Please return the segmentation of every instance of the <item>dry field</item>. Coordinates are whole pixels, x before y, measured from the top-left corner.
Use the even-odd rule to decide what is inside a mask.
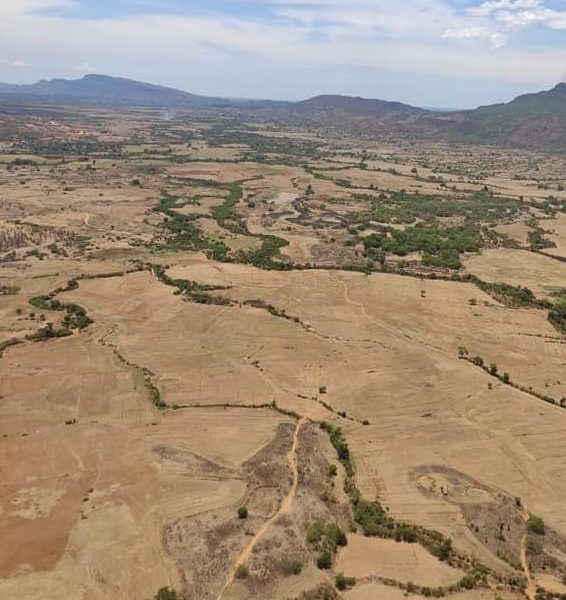
[[[360,580],[368,579],[376,575],[406,583],[413,582],[420,585],[434,587],[446,585],[457,582],[463,575],[463,573],[439,561],[420,546],[396,541],[352,535],[349,539],[348,546],[341,551],[336,566],[338,570],[355,577]]]
[[[179,600],[319,600],[396,600],[444,595],[455,600],[536,600],[536,585],[556,595],[566,592],[566,474],[565,459],[566,337],[541,303],[516,307],[491,293],[490,282],[530,288],[539,299],[555,302],[566,285],[564,210],[551,202],[540,209],[566,175],[564,161],[557,157],[470,147],[459,149],[405,143],[360,147],[359,141],[241,121],[225,130],[189,114],[165,122],[158,111],[57,110],[49,127],[22,125],[21,137],[0,144],[0,599],[169,600],[157,590],[170,586]],[[460,250],[461,269],[440,253],[426,260],[435,244],[458,241],[465,212],[432,218],[413,205],[416,190],[431,204],[470,200],[470,230],[479,251]],[[397,235],[419,233],[432,226],[433,245],[397,248],[386,245]],[[555,245],[537,253],[530,245],[535,226]],[[383,256],[369,254],[365,241],[379,236]],[[75,147],[80,131],[88,131],[91,146]],[[509,204],[490,212],[484,204],[502,200]]]
[[[529,287],[539,297],[547,296],[555,289],[564,287],[566,280],[566,263],[544,256],[520,250],[510,249],[496,249],[486,251],[479,255],[470,256],[465,262],[466,270],[486,281],[495,283],[504,282],[517,286]]]
[[[547,236],[556,244],[556,248],[549,248],[547,251],[551,254],[559,256],[566,257],[566,216],[563,214],[559,214],[557,218],[551,221],[543,221],[546,230],[552,232]]]

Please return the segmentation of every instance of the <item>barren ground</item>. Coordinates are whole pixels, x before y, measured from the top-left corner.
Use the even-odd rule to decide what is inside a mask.
[[[455,600],[519,600],[526,580],[556,595],[566,593],[566,458],[566,337],[549,312],[559,306],[566,286],[564,193],[557,188],[566,175],[563,158],[483,148],[360,142],[298,127],[287,132],[274,124],[239,121],[217,128],[195,114],[165,122],[154,112],[58,109],[49,127],[33,122],[41,138],[28,139],[26,116],[16,137],[0,144],[0,599],[149,600],[168,585],[186,600],[318,599],[387,600],[443,594]],[[488,286],[494,282],[529,288],[538,299],[518,307]],[[544,534],[530,529],[529,515],[542,518]],[[66,146],[80,138],[88,130],[91,147]],[[465,225],[466,250],[434,245],[458,244]],[[546,255],[531,245],[537,230]],[[408,238],[425,227],[429,239]],[[358,579],[340,586],[339,573]],[[368,525],[362,508],[374,511]]]

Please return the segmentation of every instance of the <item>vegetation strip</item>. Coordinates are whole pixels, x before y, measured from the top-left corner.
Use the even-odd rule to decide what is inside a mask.
[[[491,376],[497,379],[502,383],[534,397],[547,403],[566,409],[566,397],[562,397],[559,401],[549,396],[535,391],[531,386],[527,387],[514,382],[508,372],[500,373],[496,364],[494,363],[487,364],[481,356],[470,356],[466,348],[460,347],[458,354],[458,358],[466,361],[478,367]]]
[[[170,235],[165,244],[165,248],[178,251],[184,250],[205,251],[209,258],[222,262],[235,262],[254,265],[259,268],[280,270],[288,268],[288,264],[273,259],[281,247],[288,245],[287,241],[274,235],[264,234],[253,234],[249,231],[245,222],[236,218],[234,210],[243,195],[241,187],[237,183],[228,185],[229,196],[222,205],[213,209],[212,215],[217,221],[218,225],[232,232],[259,239],[262,243],[259,249],[249,251],[239,250],[232,256],[228,247],[224,242],[204,236],[195,222],[198,218],[207,217],[207,214],[182,215],[174,209],[183,207],[183,200],[163,190],[160,203],[153,209],[165,215],[163,225]],[[197,180],[198,184],[214,187],[224,187],[224,185],[213,181],[205,180]]]
[[[451,540],[440,533],[421,526],[405,523],[399,523],[392,518],[378,501],[365,501],[354,483],[354,467],[348,446],[341,429],[325,422],[321,422],[320,426],[328,435],[346,474],[344,489],[350,501],[354,515],[354,520],[362,530],[363,535],[420,544],[435,557],[451,566],[466,571],[466,575],[457,583],[446,587],[432,588],[410,584],[402,584],[394,580],[382,580],[382,582],[399,587],[411,593],[420,593],[421,595],[439,597],[465,589],[471,589],[480,585],[487,585],[487,576],[498,577],[494,572],[473,558],[459,554],[453,549]],[[522,588],[525,582],[511,577],[506,583]]]

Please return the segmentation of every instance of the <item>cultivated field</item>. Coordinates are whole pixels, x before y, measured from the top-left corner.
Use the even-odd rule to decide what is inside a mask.
[[[0,144],[0,597],[91,600],[297,600],[449,597],[458,600],[550,600],[566,594],[566,369],[566,162],[560,157],[469,146],[461,148],[394,142],[372,144],[309,127],[250,122],[247,115],[180,114],[165,122],[158,111],[46,108],[50,125],[33,116],[11,117],[12,134]]]

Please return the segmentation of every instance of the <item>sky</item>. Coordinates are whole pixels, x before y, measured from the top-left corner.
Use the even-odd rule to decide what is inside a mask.
[[[401,101],[421,106],[444,108],[465,108],[509,100],[519,94],[549,88],[566,79],[566,0],[86,0],[0,0],[0,82],[25,83],[56,77],[77,78],[90,73],[127,77],[206,95],[297,100],[325,92]]]

